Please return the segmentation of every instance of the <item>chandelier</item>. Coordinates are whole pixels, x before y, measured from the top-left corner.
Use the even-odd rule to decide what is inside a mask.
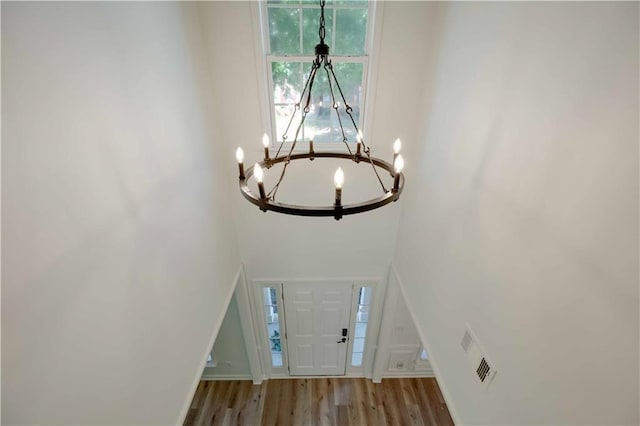
[[[373,210],[398,200],[403,189],[404,183],[403,169],[404,161],[400,153],[401,143],[398,138],[393,145],[393,164],[371,156],[371,151],[357,125],[353,115],[353,109],[346,100],[341,87],[336,77],[332,63],[329,57],[329,46],[324,42],[325,34],[324,0],[320,0],[319,43],[315,47],[315,58],[297,103],[288,123],[275,157],[270,157],[268,135],[263,135],[264,160],[256,163],[245,171],[243,150],[239,147],[235,153],[239,169],[239,184],[241,192],[245,199],[257,206],[264,212],[271,211],[286,214],[304,216],[333,216],[337,221],[344,216]],[[382,190],[382,195],[360,203],[342,204],[342,192],[345,175],[340,166],[334,174],[335,198],[332,204],[317,206],[286,204],[276,200],[276,195],[291,162],[308,159],[312,161],[317,158],[335,158],[365,166],[370,165],[372,170],[372,179],[377,180]],[[326,74],[330,97],[339,127],[340,134],[345,147],[344,151],[314,151],[313,138],[308,141],[308,151],[295,151],[300,133],[307,116],[311,111],[312,90],[316,75],[322,69]],[[283,163],[281,172],[274,186],[267,192],[265,188],[264,173],[278,163]],[[348,138],[339,111],[340,105],[353,128],[356,141],[355,153],[350,146]],[[280,155],[286,141],[292,124],[298,113],[301,119],[295,129],[294,137],[286,154]],[[380,174],[381,169],[385,171],[384,176],[390,175],[393,179],[388,188]],[[258,192],[251,191],[249,181],[253,176]]]

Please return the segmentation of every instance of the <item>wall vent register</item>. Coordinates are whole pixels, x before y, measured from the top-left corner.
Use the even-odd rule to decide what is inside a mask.
[[[486,355],[486,353],[471,330],[467,329],[465,332],[461,341],[461,346],[467,358],[469,364],[473,370],[480,383],[486,387],[487,389],[493,380],[497,372],[493,364]]]

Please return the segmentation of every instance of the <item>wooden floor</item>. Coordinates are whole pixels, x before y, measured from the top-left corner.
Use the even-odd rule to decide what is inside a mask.
[[[260,385],[253,385],[251,381],[204,381],[200,382],[184,424],[191,425],[356,425],[454,425],[435,379],[423,378],[383,379],[379,385],[365,378],[318,378],[314,379],[274,379],[265,381]]]

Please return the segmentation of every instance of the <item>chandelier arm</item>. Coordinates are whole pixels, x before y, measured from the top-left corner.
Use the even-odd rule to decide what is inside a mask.
[[[319,64],[316,64],[315,60],[312,65],[311,71],[309,76],[306,81],[300,96],[299,102],[295,104],[294,112],[292,114],[285,130],[282,137],[282,141],[276,153],[276,157],[278,157],[282,149],[287,138],[290,127],[297,112],[305,96],[305,92],[314,78],[318,67],[319,69]]]
[[[284,165],[279,178],[277,182],[267,195],[274,200],[279,189],[279,185],[283,180],[293,152],[297,143],[298,137],[301,129],[304,124],[307,115],[309,111],[309,106],[311,99],[311,93],[319,65],[319,59],[313,62],[313,63],[309,77],[302,92],[300,101],[302,102],[306,93],[307,99],[302,114],[301,121],[297,127],[293,142],[286,157],[287,160]],[[280,150],[280,148],[275,156],[278,157]],[[284,144],[284,137],[281,146]],[[290,120],[289,127],[290,125],[292,120]]]
[[[331,62],[327,63],[329,64],[325,64],[325,69],[328,68],[331,72],[332,77],[335,82],[336,86],[345,106],[345,112],[350,118],[356,132],[358,134],[359,130],[354,118],[351,112],[353,110],[347,102],[343,92],[335,74]],[[376,168],[373,163],[369,161],[372,166],[372,169],[380,184],[383,192],[387,194],[388,190],[385,186]],[[360,137],[360,141],[364,147],[364,151],[368,159],[371,160],[370,151],[370,147],[367,146],[364,140],[364,137]],[[340,121],[341,128],[342,125]],[[393,175],[393,170],[391,172]]]
[[[349,116],[356,131],[356,133],[359,129],[351,113],[352,108],[347,102],[336,76],[331,62],[327,64],[329,65],[325,64],[325,68],[328,68],[330,70],[341,98],[343,102],[345,107],[345,111]],[[366,150],[367,146],[363,140],[361,142]]]
[[[294,110],[290,118],[282,137],[282,141],[280,144],[276,153],[276,157],[278,157],[286,141],[288,132],[294,118],[297,113],[298,109],[299,111],[300,102],[299,102],[295,104],[294,105]]]
[[[337,116],[339,125],[342,135],[343,141],[350,155],[354,155],[353,154],[348,144],[341,118],[338,110],[338,106],[336,101],[330,74],[327,68],[328,68],[327,62],[324,63],[324,69],[327,75],[327,80],[330,91],[332,102],[332,107],[335,111]],[[357,128],[356,131],[357,133]]]
[[[295,145],[297,141],[297,137],[300,130],[306,119],[307,113],[303,113],[301,121],[296,131],[296,134],[290,150],[286,156],[282,157],[276,157],[276,159],[281,159],[280,161],[270,160],[269,165],[284,161],[284,165],[281,173],[279,178],[277,182],[267,195],[267,197],[275,201],[275,197],[279,188],[280,183],[283,181],[287,168],[291,161],[292,155]]]

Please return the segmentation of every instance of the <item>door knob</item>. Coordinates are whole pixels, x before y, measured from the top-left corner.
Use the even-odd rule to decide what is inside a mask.
[[[346,338],[344,337],[339,341],[336,342],[339,343],[344,343],[346,342]]]

